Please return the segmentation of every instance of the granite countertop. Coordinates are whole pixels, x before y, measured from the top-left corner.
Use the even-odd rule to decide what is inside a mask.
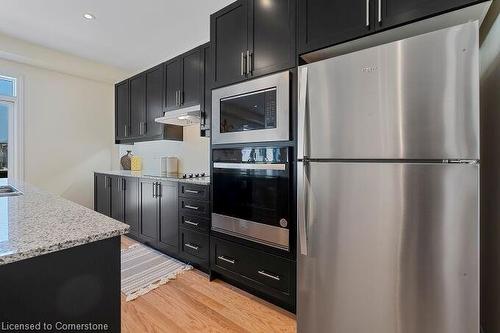
[[[105,174],[114,176],[131,177],[150,179],[159,180],[173,181],[187,183],[203,185],[210,185],[210,177],[186,178],[188,179],[179,178],[175,176],[161,175],[152,175],[152,172],[142,171],[117,170],[116,170],[111,171],[94,171],[100,174]]]
[[[6,179],[0,179],[0,185],[11,184],[21,191],[24,195],[8,197],[0,197],[0,265],[6,264],[81,245],[121,235],[128,232],[129,226],[89,209],[55,195],[41,190],[27,184],[14,182]]]

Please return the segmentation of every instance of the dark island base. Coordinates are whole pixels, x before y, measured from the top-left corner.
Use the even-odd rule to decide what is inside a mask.
[[[55,332],[59,331],[82,332],[120,332],[120,236],[111,238],[40,256],[0,266],[0,326],[0,331],[30,331]],[[24,329],[15,328],[11,325],[37,323],[39,327]],[[83,326],[63,326],[81,324]]]

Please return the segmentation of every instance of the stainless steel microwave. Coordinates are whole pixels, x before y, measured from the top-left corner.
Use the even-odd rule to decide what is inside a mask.
[[[290,128],[290,75],[287,71],[217,89],[212,91],[212,144],[248,143],[259,142],[288,141]]]

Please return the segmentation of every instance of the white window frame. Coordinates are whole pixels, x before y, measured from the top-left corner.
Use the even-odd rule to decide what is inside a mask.
[[[6,72],[0,69],[1,76],[9,78],[15,79],[15,84],[14,93],[15,97],[0,95],[0,101],[8,103],[12,105],[11,114],[9,114],[8,147],[8,177],[18,181],[24,181],[25,177],[24,158],[25,160],[24,131],[24,81],[22,76]]]

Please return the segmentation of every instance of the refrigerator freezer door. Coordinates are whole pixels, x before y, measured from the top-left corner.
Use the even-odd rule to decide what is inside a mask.
[[[470,333],[479,331],[479,197],[478,192],[479,166],[459,164],[359,163],[312,162],[304,166],[306,211],[307,256],[298,245],[298,333],[322,332],[341,333],[359,332],[364,333]],[[305,238],[298,236],[299,242]]]
[[[370,159],[479,159],[479,87],[478,64],[478,30],[477,21],[360,51],[300,67],[299,73],[299,160],[303,147],[304,155],[312,158]]]

